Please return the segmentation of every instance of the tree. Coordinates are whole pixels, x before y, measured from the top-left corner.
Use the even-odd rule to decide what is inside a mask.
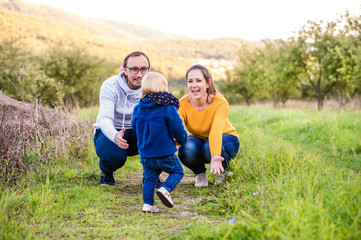
[[[10,39],[8,40],[3,40],[0,44],[0,83],[1,89],[3,93],[9,96],[17,99],[22,100],[19,94],[19,90],[20,86],[17,80],[19,66],[23,65],[24,61],[24,57],[27,54],[21,50],[23,49],[19,45],[19,39]]]
[[[340,95],[340,107],[341,107],[352,99],[356,95],[361,93],[361,15],[357,16],[350,16],[349,11],[341,18],[344,19],[346,23],[344,27],[340,32],[340,46],[336,52],[341,61],[340,68],[336,70],[343,76],[340,83],[341,87],[338,87]],[[343,101],[342,95],[345,95],[346,97],[345,101]]]
[[[253,50],[250,49],[246,46],[239,51],[240,62],[238,66],[234,68],[233,72],[228,74],[226,83],[224,83],[222,89],[231,93],[240,94],[244,99],[248,107],[249,106],[253,97],[261,91],[262,87],[263,75],[263,71],[260,62],[263,53],[259,49]]]
[[[281,99],[283,106],[289,98],[290,92],[295,90],[298,80],[298,76],[301,70],[297,65],[297,52],[295,46],[288,42],[281,40],[274,41],[264,41],[265,45],[264,63],[263,63],[265,82],[267,90],[273,95],[273,106],[276,107],[279,99]]]
[[[102,82],[111,75],[113,74],[116,65],[108,63],[90,55],[83,49],[79,47],[68,48],[64,47],[54,47],[50,52],[48,57],[44,63],[44,71],[47,76],[55,80],[58,86],[56,90],[58,95],[61,96],[63,102],[67,104],[78,104],[81,106],[86,106],[90,105],[94,98],[97,99],[100,86]]]
[[[302,71],[302,85],[316,91],[318,102],[318,109],[321,110],[323,106],[324,100],[326,95],[331,92],[336,83],[333,79],[328,79],[325,75],[325,71],[324,67],[329,63],[328,59],[329,47],[334,45],[334,37],[336,22],[329,22],[323,25],[323,20],[319,23],[308,21],[308,25],[306,25],[299,31],[298,36],[294,38],[294,41],[297,46],[298,54],[297,52],[298,60],[298,66]]]
[[[361,45],[359,40],[352,36],[343,36],[337,38],[337,44],[334,46],[329,48],[328,61],[329,65],[325,66],[325,77],[331,79],[335,84],[335,91],[338,96],[338,100],[341,108],[347,103],[356,95],[359,88],[361,84],[360,59],[361,49]]]
[[[13,40],[6,40],[0,43],[0,82],[2,92],[13,99],[29,102],[33,102],[37,99],[44,103],[49,97],[51,98],[54,94],[50,91],[47,90],[55,85],[54,81],[43,73],[41,69],[41,62],[39,57],[33,56],[22,50],[20,39]]]

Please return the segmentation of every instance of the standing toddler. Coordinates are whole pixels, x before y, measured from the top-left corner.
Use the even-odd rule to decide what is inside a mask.
[[[173,204],[170,194],[181,180],[184,175],[182,166],[175,152],[177,151],[176,144],[184,145],[187,140],[187,132],[177,111],[179,107],[179,102],[177,98],[168,92],[168,83],[166,79],[162,74],[155,72],[149,72],[143,77],[142,81],[141,90],[142,94],[138,104],[135,106],[131,123],[132,127],[136,132],[138,140],[138,148],[144,172],[143,193],[143,212],[157,212],[160,210],[154,206],[154,192],[158,177],[162,171],[167,172],[169,176],[159,189],[157,195],[165,206],[172,208]]]

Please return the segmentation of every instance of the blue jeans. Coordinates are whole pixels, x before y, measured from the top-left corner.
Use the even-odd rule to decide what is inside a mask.
[[[128,149],[122,149],[115,144],[115,143],[111,141],[104,135],[100,129],[96,129],[94,136],[94,144],[96,152],[99,158],[99,165],[101,170],[107,175],[111,174],[115,171],[123,166],[127,160],[127,156],[131,156],[138,155],[137,138],[135,131],[131,129],[126,130],[123,138],[127,140],[129,147]]]
[[[184,165],[194,172],[196,175],[200,173],[204,173],[206,170],[205,164],[211,162],[211,156],[209,144],[209,140],[205,141],[199,138],[193,136],[189,136],[186,144],[179,147],[178,154],[179,158],[183,165]],[[234,135],[224,134],[222,137],[222,147],[221,156],[225,159],[222,163],[224,169],[227,170],[229,169],[229,161],[235,157],[238,152],[240,143],[238,138]]]
[[[160,174],[163,171],[169,174],[168,179],[167,177],[166,181],[161,185],[170,192],[173,191],[183,177],[184,175],[183,169],[181,164],[177,156],[174,154],[166,157],[156,158],[141,158],[141,162],[143,166],[144,177],[143,190],[143,200],[144,204],[154,205],[154,192],[157,181]]]

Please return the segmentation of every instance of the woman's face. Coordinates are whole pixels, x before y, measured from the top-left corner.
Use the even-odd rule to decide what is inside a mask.
[[[187,83],[186,85],[188,93],[194,98],[201,98],[207,96],[207,92],[206,91],[209,86],[209,85],[206,81],[201,70],[197,69],[193,69],[195,70],[190,71],[188,75]]]

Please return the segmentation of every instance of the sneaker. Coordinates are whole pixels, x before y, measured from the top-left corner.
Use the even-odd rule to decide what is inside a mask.
[[[144,204],[143,207],[142,211],[144,212],[153,213],[159,212],[159,208],[156,207],[148,204]]]
[[[164,205],[170,208],[172,208],[174,205],[171,198],[169,191],[167,190],[163,187],[162,187],[157,191],[157,195]]]
[[[220,175],[218,175],[214,183],[214,185],[218,185],[224,182],[225,180],[226,182],[225,178],[225,174],[224,173],[220,173]]]
[[[112,173],[108,175],[106,175],[106,174],[102,172],[100,176],[100,184],[103,186],[111,186],[115,185],[115,181],[114,178],[113,173]]]
[[[201,173],[196,175],[195,187],[208,187],[208,182],[206,173]]]
[[[225,181],[226,181],[227,176],[232,176],[233,174],[233,172],[225,171],[226,172],[219,174],[221,175],[218,175],[214,183],[214,185],[218,185],[224,182]]]

